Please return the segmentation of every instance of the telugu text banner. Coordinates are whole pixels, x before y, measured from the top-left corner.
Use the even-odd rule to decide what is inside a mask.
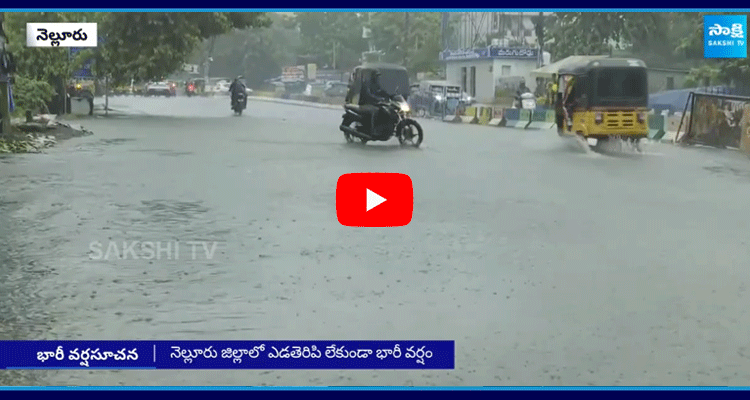
[[[26,23],[27,33],[26,43],[27,47],[96,47],[98,42],[97,33],[97,23]]]
[[[304,341],[0,341],[0,368],[7,369],[265,369],[455,369],[455,341]]]

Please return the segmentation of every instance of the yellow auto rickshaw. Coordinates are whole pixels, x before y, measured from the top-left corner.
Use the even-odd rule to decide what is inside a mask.
[[[556,102],[556,116],[558,132],[561,136],[576,135],[585,139],[594,138],[599,142],[614,138],[628,140],[637,145],[640,140],[648,136],[648,85],[646,64],[642,61],[635,59],[604,58],[560,69],[557,74],[558,86]]]

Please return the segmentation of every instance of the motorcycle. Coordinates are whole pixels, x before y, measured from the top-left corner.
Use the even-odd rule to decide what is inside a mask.
[[[193,97],[191,96],[195,95],[195,88],[194,84],[189,84],[186,89],[186,93],[188,97]]]
[[[423,139],[423,129],[417,121],[411,118],[411,109],[402,95],[396,95],[391,97],[386,101],[377,104],[378,110],[376,114],[374,132],[371,132],[370,122],[371,118],[369,114],[362,111],[358,105],[344,104],[345,113],[342,117],[340,128],[347,142],[352,143],[355,137],[359,139],[361,143],[365,144],[369,141],[386,141],[396,136],[402,146],[410,143],[415,147],[419,147]]]
[[[532,93],[528,92],[520,95],[521,96],[516,96],[515,101],[514,108],[532,110],[536,109],[537,105],[535,96]]]
[[[236,115],[242,115],[242,111],[247,107],[246,94],[241,92],[240,92],[236,94],[236,98],[233,100],[232,107]]]

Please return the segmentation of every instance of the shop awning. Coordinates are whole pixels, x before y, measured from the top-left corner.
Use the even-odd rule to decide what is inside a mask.
[[[531,71],[530,77],[551,78],[554,73],[565,67],[576,64],[589,62],[595,60],[610,57],[606,55],[601,55],[599,56],[570,56],[564,59]]]

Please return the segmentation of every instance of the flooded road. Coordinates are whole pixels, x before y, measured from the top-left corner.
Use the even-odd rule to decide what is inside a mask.
[[[654,145],[642,156],[613,156],[583,153],[550,132],[535,132],[425,121],[425,144],[418,150],[400,148],[396,142],[347,146],[338,128],[340,111],[250,101],[245,116],[232,117],[227,100],[196,98],[150,99],[115,98],[110,104],[129,116],[89,119],[82,124],[95,135],[66,141],[42,155],[0,157],[0,339],[107,339],[260,340],[267,339],[456,340],[456,371],[30,371],[0,373],[0,384],[98,385],[747,385],[750,381],[749,249],[747,235],[750,162],[733,152]],[[339,175],[352,172],[399,172],[409,174],[414,184],[415,206],[412,224],[402,228],[360,229],[339,226],[335,212],[335,186]],[[125,256],[123,242],[160,245],[157,259],[140,246]],[[194,254],[188,242],[201,243]]]

